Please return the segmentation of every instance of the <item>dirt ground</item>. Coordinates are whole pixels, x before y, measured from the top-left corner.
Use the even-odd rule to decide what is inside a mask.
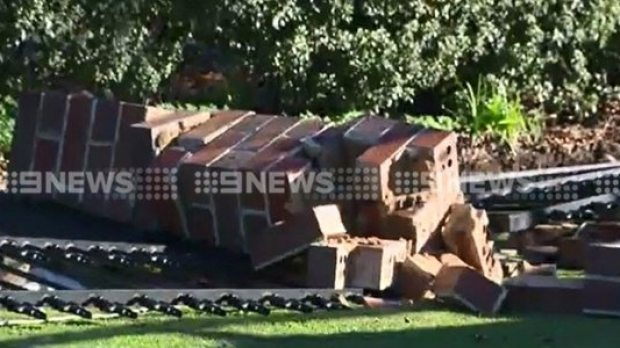
[[[512,152],[491,139],[478,139],[474,141],[465,135],[460,135],[459,146],[461,172],[493,172],[534,169],[573,165],[599,163],[620,160],[620,132],[617,131],[620,126],[620,105],[608,111],[597,125],[587,127],[579,125],[561,126],[554,126],[547,128],[540,139],[532,140],[524,139],[516,150]],[[6,179],[7,158],[0,153],[0,190],[5,183]]]

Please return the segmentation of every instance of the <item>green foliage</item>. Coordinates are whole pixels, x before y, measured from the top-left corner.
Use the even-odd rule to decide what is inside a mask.
[[[467,130],[474,138],[485,134],[489,134],[497,138],[504,144],[513,148],[521,137],[536,133],[541,125],[539,119],[535,117],[528,117],[517,93],[512,92],[506,84],[500,81],[496,86],[483,79],[479,79],[475,89],[469,82],[456,95],[458,108],[452,113],[458,118],[463,118],[464,123],[468,125]]]
[[[406,116],[407,122],[436,129],[463,132],[467,133],[475,139],[482,136],[490,136],[498,140],[503,144],[514,150],[519,140],[525,137],[534,141],[542,135],[543,121],[537,110],[526,111],[521,102],[519,95],[511,90],[502,80],[495,84],[481,78],[474,88],[469,82],[462,86],[452,98],[455,109],[451,111],[452,116]]]
[[[10,152],[12,138],[15,122],[14,118],[17,108],[16,101],[9,97],[0,98],[0,154]]]
[[[565,109],[574,115],[587,116],[593,113],[600,100],[618,94],[620,81],[620,3],[614,0],[473,0],[469,1],[383,0],[342,1],[248,0],[193,1],[187,0],[136,0],[128,2],[108,0],[21,0],[0,2],[0,75],[3,81],[0,92],[45,86],[58,79],[64,79],[101,93],[110,92],[120,98],[135,101],[159,101],[164,93],[163,85],[182,60],[183,46],[190,40],[218,47],[220,54],[216,65],[227,76],[228,105],[260,106],[296,113],[307,109],[319,114],[342,114],[349,110],[388,110],[430,103],[422,96],[425,91],[438,96],[436,108],[439,114],[442,98],[450,94],[459,81],[474,83],[479,75],[490,75],[501,81],[510,81],[529,102],[540,103],[549,110]]]
[[[418,115],[414,116],[410,115],[406,115],[406,121],[411,124],[416,124],[424,127],[429,128],[440,130],[453,131],[462,131],[466,125],[461,124],[462,119],[457,117],[446,116]]]

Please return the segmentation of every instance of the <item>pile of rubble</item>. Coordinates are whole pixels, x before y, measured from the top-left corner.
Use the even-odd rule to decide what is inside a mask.
[[[304,266],[303,281],[307,287],[337,289],[350,287],[382,292],[396,292],[399,296],[415,300],[433,297],[445,302],[454,302],[480,313],[496,313],[504,302],[516,298],[505,285],[526,284],[522,277],[506,283],[504,275],[513,276],[518,269],[536,273],[544,269],[521,262],[516,266],[496,252],[489,230],[489,219],[486,212],[467,203],[460,188],[457,138],[454,133],[427,129],[376,116],[369,115],[341,126],[326,125],[321,120],[258,114],[239,110],[196,112],[172,111],[98,99],[85,95],[48,92],[25,94],[21,97],[10,171],[16,173],[62,173],[77,172],[113,175],[112,192],[80,192],[59,188],[39,194],[35,198],[50,200],[99,216],[130,224],[154,234],[172,236],[248,255],[255,271],[260,272],[300,259]],[[549,255],[549,246],[535,247],[528,245],[519,250],[524,254]],[[129,174],[131,186],[122,185],[120,174]],[[574,247],[573,241],[563,240],[566,248]],[[14,193],[22,192],[19,187],[9,187]],[[300,276],[297,271],[281,277]]]

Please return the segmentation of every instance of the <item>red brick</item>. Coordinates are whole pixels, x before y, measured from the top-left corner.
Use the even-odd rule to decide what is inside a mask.
[[[379,231],[374,233],[386,239],[397,239],[402,238],[413,241],[413,252],[419,252],[425,248],[432,239],[432,235],[437,232],[439,227],[449,210],[449,206],[444,205],[437,196],[431,196],[428,200],[411,208],[398,210],[384,215],[383,224],[378,227]],[[366,216],[365,214],[366,221],[372,221],[374,215]],[[376,228],[374,225],[369,225]]]
[[[58,151],[59,151],[59,143],[53,140],[37,139],[35,145],[35,154],[33,170],[41,172],[51,172],[55,173],[56,171]]]
[[[240,150],[235,148],[220,156],[214,161],[209,164],[210,169],[236,170],[236,169],[244,167],[244,164],[250,160],[255,154],[253,152]]]
[[[206,242],[209,245],[214,246],[218,237],[215,223],[214,221],[212,212],[208,209],[194,207],[186,208],[186,215],[189,237],[194,240]]]
[[[99,99],[95,111],[92,130],[91,141],[96,142],[105,142],[110,143],[115,142],[116,138],[117,126],[119,121],[121,109],[120,107],[120,103],[101,99]],[[127,151],[125,149],[121,151]]]
[[[263,233],[268,227],[268,217],[264,214],[249,213],[242,211],[241,216],[242,222],[242,226],[245,237],[244,246],[243,250],[247,252],[248,248],[247,241],[252,238],[250,235]]]
[[[577,232],[577,237],[585,241],[590,242],[601,242],[606,243],[620,241],[620,222],[602,221],[604,222],[588,222],[581,226]]]
[[[98,146],[90,145],[88,152],[88,159],[86,169],[88,171],[103,171],[108,172],[110,169],[112,160],[113,152],[113,146]]]
[[[119,103],[121,122],[119,130],[118,139],[116,140],[114,162],[112,166],[114,169],[121,170],[125,170],[141,168],[145,168],[148,164],[140,163],[143,166],[139,166],[133,159],[135,150],[133,148],[136,139],[134,136],[134,130],[131,126],[136,123],[144,122],[147,113],[145,107],[146,106],[128,103]],[[100,103],[98,99],[96,103]]]
[[[264,123],[270,120],[270,116],[250,115],[221,135],[203,147],[197,152],[193,156],[187,163],[198,164],[208,166],[214,161],[218,159],[221,155],[247,137]]]
[[[396,125],[397,122],[388,118],[371,115],[370,116],[366,116],[361,119],[348,130],[345,134],[345,139],[355,142],[371,145],[377,142],[383,134]]]
[[[259,231],[247,235],[248,252],[255,270],[262,269],[288,257],[299,253],[308,248],[312,243],[330,236],[345,235],[346,231],[338,207],[334,205],[324,205],[306,209],[302,212],[294,214],[291,219],[275,225],[267,230]]]
[[[291,156],[285,158],[278,162],[268,170],[270,177],[267,178],[267,190],[269,190],[273,183],[274,188],[279,192],[267,192],[267,199],[270,218],[272,223],[285,220],[290,214],[287,209],[288,204],[294,203],[294,200],[300,196],[300,192],[294,192],[295,189],[302,190],[303,186],[299,184],[300,180],[304,180],[302,176],[306,175],[310,166],[310,162],[306,159]]]
[[[460,190],[459,175],[456,153],[457,138],[456,133],[426,129],[417,134],[407,146],[405,154],[395,165],[400,171],[413,172],[418,178],[419,183],[410,188],[415,191],[423,190],[442,191],[451,196]]]
[[[355,245],[348,243],[338,243],[321,242],[313,244],[309,247],[307,261],[307,287],[312,288],[323,288],[340,290],[347,287],[349,256]]]
[[[297,124],[299,120],[295,118],[287,117],[282,117],[272,116],[273,120],[266,124],[256,133],[246,139],[241,143],[235,146],[235,150],[242,151],[258,151],[262,149],[271,142],[283,134],[290,128]]]
[[[265,196],[267,188],[267,172],[254,172],[244,171],[242,172],[248,175],[252,175],[256,182],[249,180],[247,176],[244,182],[244,192],[239,195],[240,203],[242,209],[264,212],[266,215],[266,198]]]
[[[220,237],[218,246],[226,248],[230,250],[239,251],[243,249],[243,239],[242,235],[238,197],[236,193],[221,193],[213,194],[214,205],[218,231]]]
[[[210,113],[202,112],[193,112],[171,111],[170,115],[165,115],[154,120],[132,124],[130,127],[129,136],[131,137],[132,161],[133,166],[140,168],[144,168],[148,166],[158,153],[173,142],[182,133],[206,121],[211,117]]]
[[[67,124],[66,133],[63,146],[61,166],[61,171],[83,171],[85,166],[84,162],[88,138],[88,131],[89,127],[91,110],[93,99],[86,96],[74,96],[70,102],[70,107],[67,116]]]
[[[110,172],[110,166],[112,159],[113,146],[89,146],[88,152],[88,158],[86,172],[91,175],[96,182],[98,177],[107,179]],[[102,187],[97,188],[89,187],[87,184],[86,191],[82,197],[82,204],[87,211],[97,216],[106,217],[108,216],[106,206],[106,196],[104,192],[101,192]],[[96,189],[99,191],[93,192],[89,189]],[[102,183],[105,181],[99,181]]]
[[[38,134],[47,137],[56,139],[63,136],[63,130],[65,119],[65,113],[69,96],[65,94],[56,92],[45,92],[43,100],[41,117],[38,124]]]
[[[293,128],[288,130],[285,134],[287,137],[298,140],[308,136],[310,136],[321,130],[324,126],[323,121],[316,119],[304,119],[299,122]]]
[[[150,107],[146,107],[146,119],[142,122],[146,124],[151,128],[159,128],[157,129],[165,128],[172,125],[177,128],[182,132],[186,132],[207,121],[211,118],[212,114],[210,112],[202,111],[178,110],[171,110],[155,107],[148,106]]]
[[[67,116],[66,132],[63,143],[62,155],[60,167],[60,172],[83,172],[85,169],[85,158],[87,145],[92,103],[93,99],[90,97],[82,95],[76,95],[71,98],[69,110]],[[75,194],[62,194],[57,197],[58,200],[66,204],[73,205],[79,203],[79,195]]]
[[[300,144],[299,140],[289,138],[285,136],[281,136],[251,159],[247,162],[243,164],[242,168],[252,171],[259,172],[273,164],[278,160],[286,156],[288,152],[290,152],[297,148],[300,148]]]
[[[390,238],[391,234],[382,234],[383,228],[383,223],[385,220],[387,213],[387,208],[382,203],[373,201],[361,201],[357,203],[357,216],[355,224],[357,233],[361,236],[374,236],[376,235],[383,238]]]
[[[35,150],[33,171],[41,173],[43,179],[48,174],[56,175],[57,153],[58,155],[59,146],[58,142],[51,140],[39,139],[35,141]],[[44,185],[40,188],[45,191],[36,196],[41,199],[51,199],[53,194],[48,191],[55,188],[49,186],[46,179]]]
[[[500,285],[492,281],[471,267],[463,266],[444,265],[436,277],[433,286],[433,290],[436,296],[445,300],[454,301],[466,307],[475,312],[486,314],[494,314],[498,312],[506,296],[506,290]]]
[[[396,265],[397,261],[402,255],[407,253],[406,243],[403,239],[400,243],[381,243],[374,245],[364,245],[360,242],[350,256],[351,267],[350,268],[350,286],[354,288],[359,288],[383,291],[395,284],[396,274]]]
[[[158,185],[161,190],[148,190],[148,192],[159,195],[159,199],[153,197],[154,199],[143,202],[152,213],[151,217],[156,221],[155,225],[159,227],[162,231],[180,236],[184,236],[183,218],[180,214],[184,213],[178,209],[177,200],[172,196],[176,194],[174,187],[177,184],[173,184],[170,179],[175,175],[173,171],[175,170],[182,160],[189,157],[190,153],[179,147],[169,147],[164,150],[153,162],[149,168],[150,172],[145,178],[150,178],[150,187]],[[164,198],[165,194],[169,198]]]
[[[240,110],[232,110],[228,111],[222,111],[214,113],[210,119],[193,129],[179,136],[178,141],[179,145],[190,150],[196,149],[210,142],[223,134],[238,123],[242,121],[249,116],[253,114],[252,112]]]
[[[136,201],[130,199],[125,195],[118,197],[111,196],[113,197],[107,199],[106,204],[106,217],[118,222],[126,223],[130,223],[134,222],[135,209]],[[115,186],[114,184],[112,190],[115,191]]]
[[[523,254],[523,258],[528,262],[532,264],[550,263],[554,263],[557,261],[559,252],[558,247],[552,246],[533,245],[525,248]]]
[[[432,290],[432,284],[435,278],[441,269],[442,265],[440,261],[434,256],[426,254],[415,254],[406,258],[399,270],[397,285],[398,284],[399,294],[403,297],[414,300],[419,300],[423,298],[425,294]]]
[[[238,250],[242,248],[244,239],[240,216],[239,190],[243,188],[243,182],[240,172],[236,171],[237,167],[250,158],[254,153],[242,151],[231,151],[222,156],[208,167],[211,174],[218,174],[217,179],[219,184],[217,188],[218,192],[213,194],[213,198],[215,209],[215,214],[220,234],[220,245],[231,250]]]
[[[394,183],[394,180],[390,180],[394,175],[391,170],[393,161],[398,154],[402,152],[409,141],[413,139],[414,135],[419,129],[405,125],[398,125],[388,130],[379,140],[378,144],[374,145],[359,156],[356,160],[356,167],[361,168],[370,169],[371,173],[365,172],[357,172],[355,180],[356,184],[356,191],[361,194],[366,193],[370,193],[376,195],[385,201],[392,199],[393,197],[401,194]],[[378,191],[374,192],[370,192],[361,189],[364,177],[372,175],[376,178],[373,182],[378,183]]]
[[[382,135],[398,123],[397,122],[383,117],[373,116],[365,116],[355,124],[351,126],[344,136],[347,153],[351,162],[350,164],[353,165],[356,158],[360,155],[369,147],[377,143]]]
[[[144,105],[131,103],[121,102],[120,101],[119,105],[121,117],[121,121],[124,127],[128,127],[133,124],[142,122],[146,122],[148,119],[147,114],[148,116],[147,107]]]
[[[435,130],[430,129],[426,129],[416,134],[417,135],[407,146],[408,151],[413,151],[417,157],[424,159],[429,159],[435,162],[442,162],[447,156],[456,152],[456,134],[452,132]]]
[[[586,277],[584,282],[583,305],[583,312],[591,315],[620,316],[620,283],[617,279]]]
[[[177,185],[178,192],[181,199],[185,204],[192,204],[211,205],[211,193],[196,192],[196,189],[200,189],[205,187],[204,182],[205,178],[204,173],[208,171],[205,166],[194,164],[189,164],[184,161],[179,167]]]
[[[620,277],[620,269],[618,266],[620,263],[620,243],[591,243],[586,247],[585,272],[588,275],[592,275],[610,277]]]
[[[531,275],[527,275],[511,279],[505,282],[508,293],[504,305],[507,310],[518,312],[537,312],[547,314],[581,314],[583,303],[583,280],[566,278],[562,279],[551,276]]]
[[[585,262],[585,249],[586,243],[582,240],[578,238],[562,238],[559,240],[558,251],[558,266],[569,269],[583,269]]]
[[[13,172],[26,171],[30,170],[31,165],[33,161],[33,157],[35,142],[35,137],[37,126],[37,120],[40,109],[42,98],[41,93],[22,93],[19,98],[14,135],[8,171]]]
[[[337,127],[330,127],[311,137],[309,137],[303,140],[303,146],[306,154],[316,160],[319,167],[328,170],[332,170],[345,167],[346,163],[344,141],[343,136],[347,129],[347,127],[339,126]]]

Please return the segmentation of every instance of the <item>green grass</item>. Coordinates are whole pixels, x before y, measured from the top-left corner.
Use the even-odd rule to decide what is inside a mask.
[[[37,326],[0,328],[0,347],[161,347],[292,347],[296,348],[337,347],[481,347],[561,347],[566,348],[617,347],[620,342],[620,332],[617,328],[620,321],[611,319],[591,318],[583,316],[567,317],[550,317],[540,316],[484,318],[462,313],[457,313],[440,310],[408,311],[393,311],[361,310],[336,313],[320,313],[309,315],[278,313],[267,318],[252,315],[244,317],[238,316],[229,318],[191,317],[178,320],[159,318],[134,321],[112,320],[90,324],[52,324]]]

